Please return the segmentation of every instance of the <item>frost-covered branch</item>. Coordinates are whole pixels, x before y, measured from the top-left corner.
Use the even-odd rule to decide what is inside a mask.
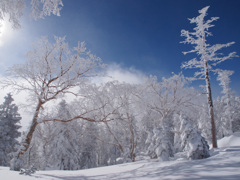
[[[5,87],[10,87],[14,90],[19,91],[28,91],[35,101],[36,105],[36,109],[32,119],[32,123],[26,136],[23,148],[18,154],[19,159],[28,149],[34,132],[38,124],[39,115],[43,109],[43,105],[53,100],[63,96],[69,93],[74,94],[74,89],[84,85],[88,80],[89,77],[94,77],[98,75],[98,70],[103,68],[104,66],[100,58],[97,57],[89,52],[86,52],[85,44],[82,42],[80,46],[70,49],[65,41],[65,37],[55,37],[55,43],[50,43],[46,37],[44,37],[35,43],[33,50],[28,52],[27,56],[27,60],[25,64],[15,65],[8,70],[8,74],[10,77],[0,83]],[[68,120],[72,121],[79,118],[90,121],[96,121],[88,117],[86,117],[82,114]],[[103,117],[102,121],[108,121],[108,115]],[[57,118],[55,121],[59,121]]]
[[[0,3],[0,21],[1,21],[6,18],[8,18],[8,21],[13,24],[12,25],[13,28],[16,29],[21,27],[20,20],[23,15],[23,9],[24,9],[26,5],[24,0],[1,0]],[[52,14],[58,16],[60,16],[60,12],[63,6],[62,0],[31,0],[31,5],[32,11],[31,16],[36,20],[40,18],[44,18],[45,16],[49,16]]]
[[[44,18],[44,16],[50,16],[52,14],[58,16],[60,16],[60,10],[62,9],[63,5],[62,0],[46,0],[42,1],[38,0],[31,0],[32,10],[32,16],[35,20],[40,18]]]
[[[212,139],[213,147],[217,147],[216,134],[214,117],[213,108],[213,104],[211,87],[210,80],[210,73],[215,71],[214,67],[222,62],[223,62],[234,57],[237,57],[236,52],[229,53],[227,56],[224,56],[220,53],[217,52],[223,48],[228,47],[234,44],[234,41],[226,44],[219,44],[213,45],[207,44],[207,37],[213,34],[209,32],[209,28],[214,27],[213,22],[219,19],[218,17],[213,17],[207,20],[205,20],[209,6],[199,10],[200,15],[194,18],[189,19],[191,24],[192,23],[196,24],[195,29],[194,27],[194,32],[190,32],[186,30],[181,30],[181,36],[185,37],[185,40],[181,43],[188,44],[193,44],[193,49],[187,52],[182,53],[185,55],[189,53],[196,53],[198,57],[183,63],[181,68],[188,69],[196,68],[200,70],[194,73],[194,78],[199,79],[205,79],[208,100],[209,114],[211,121],[212,135]]]

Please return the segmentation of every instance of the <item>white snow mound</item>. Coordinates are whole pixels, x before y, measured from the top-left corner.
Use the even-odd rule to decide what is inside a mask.
[[[229,147],[236,146],[240,146],[240,132],[235,132],[233,135],[225,137],[219,140],[218,141],[218,147],[220,148]]]

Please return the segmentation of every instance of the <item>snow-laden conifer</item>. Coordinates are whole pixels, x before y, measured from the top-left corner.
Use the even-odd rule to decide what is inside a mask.
[[[204,137],[202,137],[200,132],[195,128],[191,125],[190,121],[188,120],[186,116],[182,115],[180,115],[179,119],[181,123],[180,129],[181,135],[181,143],[182,149],[188,153],[188,158],[191,159],[201,159],[206,158],[210,156],[209,151],[209,147],[207,142]]]
[[[169,134],[169,131],[163,128],[154,128],[152,133],[149,133],[148,139],[147,139],[146,143],[150,142],[150,144],[148,148],[148,155],[152,158],[157,158],[163,161],[165,161],[169,160],[169,157],[173,157],[173,145],[171,142]]]
[[[13,154],[16,150],[16,149],[19,144],[17,140],[18,136],[19,138],[21,134],[18,130],[22,127],[19,124],[19,123],[21,119],[20,115],[18,112],[18,107],[14,104],[13,103],[14,99],[13,99],[11,94],[10,93],[5,96],[5,101],[0,106],[0,166],[9,166],[10,160],[12,158]]]

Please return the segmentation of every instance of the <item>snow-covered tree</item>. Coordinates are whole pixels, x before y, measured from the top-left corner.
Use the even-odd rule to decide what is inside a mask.
[[[17,141],[18,136],[19,138],[21,134],[19,131],[20,126],[19,123],[21,119],[20,115],[18,112],[18,107],[14,104],[13,103],[14,99],[13,99],[11,94],[9,92],[5,98],[5,100],[1,106],[0,104],[0,166],[9,166],[10,160],[13,156],[13,153],[16,152],[18,144],[20,143]]]
[[[109,91],[108,90],[113,92],[112,97],[110,97],[113,101],[112,107],[117,110],[114,116],[114,121],[107,124],[106,125],[107,129],[114,137],[115,141],[122,152],[122,157],[125,162],[130,160],[134,162],[136,157],[137,147],[136,148],[137,140],[137,125],[136,127],[137,121],[137,115],[135,105],[134,107],[135,102],[133,97],[134,91],[134,87],[129,84],[115,82],[111,82],[106,84],[105,91]],[[114,131],[110,129],[112,129],[113,127]],[[111,124],[113,125],[111,128]]]
[[[201,130],[203,137],[209,142],[207,143],[212,143],[212,139],[211,126],[211,122],[209,121],[208,104],[206,103],[202,103],[202,104],[199,109],[197,113],[196,114],[195,118],[197,119],[197,123],[195,123],[199,126],[197,127]],[[194,118],[193,116],[192,120]]]
[[[56,115],[50,116],[48,118],[44,117],[44,119],[62,119],[61,122],[48,121],[40,125],[37,129],[35,134],[38,138],[37,142],[42,145],[42,150],[38,153],[44,161],[40,167],[40,169],[50,169],[73,170],[91,168],[111,164],[116,164],[111,162],[107,161],[115,155],[111,152],[112,146],[108,146],[110,142],[111,137],[105,135],[104,125],[102,124],[86,121],[82,121],[81,119],[74,121],[64,121],[65,118],[67,120],[74,116],[75,111],[82,108],[78,104],[81,100],[76,100],[68,105],[63,101],[59,105]],[[93,96],[93,99],[95,99],[95,106],[96,104],[98,96]],[[92,119],[94,119],[95,114],[92,114]],[[90,110],[92,104],[88,104]],[[53,112],[50,114],[54,114],[55,110],[53,108]],[[36,142],[32,142],[33,145]]]
[[[225,136],[230,135],[233,133],[232,128],[232,119],[233,115],[231,111],[232,111],[232,108],[226,103],[224,98],[222,97],[218,97],[217,100],[214,101],[214,108],[215,116],[216,126],[216,130],[217,138],[222,138]]]
[[[233,106],[232,117],[233,115],[232,122],[232,129],[233,127],[232,131],[235,132],[240,131],[240,97],[238,96],[234,96],[236,97],[232,97],[231,106],[232,108]]]
[[[235,71],[223,70],[217,70],[218,75],[217,80],[221,83],[219,83],[222,87],[223,88],[222,92],[225,96],[227,102],[226,102],[229,106],[230,104],[231,89],[229,86],[230,81],[230,77],[234,72]]]
[[[207,142],[204,137],[202,137],[200,133],[197,129],[193,127],[187,117],[183,115],[180,115],[179,119],[181,123],[180,129],[181,137],[181,143],[182,149],[188,153],[188,158],[191,159],[200,159],[207,158],[210,156],[209,151],[209,147]]]
[[[56,170],[76,170],[86,168],[96,167],[97,162],[96,157],[96,152],[95,147],[98,145],[95,138],[91,139],[91,136],[89,132],[95,124],[76,120],[68,122],[66,120],[70,119],[72,115],[71,111],[73,106],[68,105],[64,99],[56,106],[58,107],[53,107],[51,111],[42,118],[47,119],[61,119],[61,121],[53,122],[55,121],[48,121],[44,123],[39,124],[33,136],[32,141],[28,150],[24,156],[24,168],[30,168],[34,165],[35,168],[45,170],[53,169]],[[97,129],[95,128],[94,134],[95,132]],[[85,127],[88,125],[89,128]]]
[[[234,132],[239,130],[240,128],[240,119],[239,112],[240,106],[239,97],[234,95],[235,94],[229,93],[231,94],[225,94],[224,96],[220,97],[219,96],[215,102],[215,106],[214,109],[216,113],[216,119],[217,137],[220,138],[230,135]]]
[[[139,98],[139,105],[141,109],[145,109],[145,113],[143,120],[146,122],[142,122],[148,135],[147,134],[146,143],[149,147],[148,148],[148,153],[151,157],[160,158],[166,160],[173,155],[174,151],[174,127],[173,114],[188,108],[194,105],[192,100],[197,99],[198,95],[192,88],[183,87],[187,82],[184,76],[181,74],[178,75],[174,74],[173,76],[167,79],[163,78],[161,82],[158,82],[156,78],[152,77],[148,79],[142,86],[142,92],[136,96]]]
[[[11,22],[13,28],[19,28],[21,27],[20,22],[20,18],[22,17],[23,13],[23,9],[24,9],[26,5],[24,0],[1,0],[0,3],[0,21],[4,19],[4,18],[8,18],[9,22]],[[60,16],[60,11],[63,5],[62,0],[31,0],[32,16],[35,20],[39,18],[44,18],[44,16],[50,16],[51,14],[55,15]]]
[[[235,131],[240,129],[239,116],[239,98],[232,93],[229,85],[230,83],[230,77],[234,72],[235,71],[223,70],[216,70],[216,71],[218,75],[217,79],[219,82],[220,86],[222,86],[222,92],[223,96],[215,101],[216,103],[215,111],[217,112],[217,117],[216,121],[217,125],[217,129],[218,133],[217,134],[219,138],[221,138],[225,136],[230,135]]]
[[[213,68],[220,63],[231,58],[236,57],[236,52],[229,53],[227,56],[224,56],[220,53],[217,52],[223,48],[231,46],[235,42],[231,42],[226,44],[220,44],[212,45],[208,44],[206,38],[212,35],[209,31],[209,27],[210,28],[214,26],[212,22],[220,18],[214,17],[208,20],[203,19],[206,17],[209,6],[207,6],[200,10],[199,11],[200,15],[194,18],[190,18],[190,23],[195,23],[196,25],[192,32],[185,30],[180,31],[182,36],[187,38],[181,43],[188,44],[192,44],[194,48],[190,51],[184,53],[184,55],[191,53],[195,53],[199,56],[191,60],[182,64],[182,68],[188,69],[189,68],[196,68],[200,70],[194,73],[194,77],[198,79],[205,79],[206,84],[206,88],[208,100],[209,114],[211,123],[212,137],[212,141],[213,147],[217,147],[216,133],[213,106],[212,94],[211,90],[210,77],[209,73],[214,70]]]
[[[18,154],[18,158],[28,150],[34,132],[39,122],[38,119],[42,111],[45,104],[51,101],[63,96],[68,93],[75,94],[74,86],[76,88],[84,85],[88,78],[97,76],[97,71],[104,66],[99,58],[87,51],[85,47],[85,43],[79,43],[77,47],[70,49],[65,41],[65,38],[55,37],[55,42],[51,43],[46,37],[42,38],[34,44],[34,50],[27,52],[27,61],[23,64],[15,65],[8,70],[9,74],[9,78],[7,78],[1,82],[4,87],[10,87],[17,92],[24,91],[28,91],[32,99],[36,104],[36,108],[33,117],[32,122],[23,145]],[[75,118],[76,120],[82,116],[79,116]]]
[[[110,146],[114,145],[120,152],[120,157],[124,162],[129,161],[135,161],[136,151],[136,138],[137,140],[136,131],[136,117],[134,105],[133,94],[133,87],[129,84],[121,83],[114,81],[98,86],[87,87],[89,89],[84,91],[88,93],[83,96],[88,98],[89,100],[92,99],[92,106],[98,107],[102,107],[98,113],[97,111],[97,116],[108,116],[112,121],[107,121],[102,124],[105,125],[104,129],[105,133],[109,135],[108,141],[100,137],[95,137],[100,141]],[[110,161],[115,161],[114,157],[112,156]]]
[[[170,160],[169,159],[169,157],[174,157],[173,144],[171,140],[171,133],[168,129],[170,128],[168,127],[165,129],[161,127],[162,128],[154,128],[152,131],[152,133],[148,133],[148,137],[146,141],[147,144],[149,144],[148,150],[147,154],[152,158],[158,158],[164,161]]]
[[[99,135],[100,130],[97,124],[92,122],[85,121],[82,128],[81,139],[79,158],[79,169],[84,169],[91,168],[103,165],[98,160],[98,155],[103,153],[104,152],[99,152],[99,143],[96,137],[99,137],[100,133]],[[107,156],[111,156],[110,154]]]
[[[7,16],[9,17],[8,21],[12,23],[12,27],[14,28],[18,28],[21,27],[20,22],[19,22],[21,17],[23,14],[22,12],[25,7],[24,0],[1,0],[0,3],[0,21],[2,21]]]
[[[44,167],[48,169],[71,170],[75,170],[80,169],[79,166],[79,161],[80,153],[78,132],[81,131],[80,126],[77,121],[69,122],[65,122],[63,121],[71,118],[71,116],[70,111],[67,105],[65,100],[62,100],[59,104],[57,110],[57,115],[56,113],[57,118],[59,118],[63,120],[62,122],[50,122],[52,131],[53,135],[51,141],[45,148],[45,152],[47,157],[46,162],[46,167]]]
[[[31,0],[32,14],[32,16],[35,20],[40,18],[44,18],[44,16],[50,16],[52,14],[58,16],[60,16],[60,10],[62,9],[63,5],[62,0]]]

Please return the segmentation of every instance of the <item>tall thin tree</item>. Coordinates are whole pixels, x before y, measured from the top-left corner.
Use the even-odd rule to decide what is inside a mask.
[[[207,20],[203,19],[207,16],[207,10],[209,9],[209,5],[200,10],[199,11],[200,15],[194,18],[190,18],[190,23],[195,23],[196,25],[193,32],[190,32],[186,30],[181,30],[181,36],[186,37],[186,39],[181,43],[187,44],[191,44],[195,47],[191,51],[183,52],[185,55],[189,53],[195,53],[199,56],[196,58],[194,58],[182,64],[182,68],[188,69],[195,68],[200,69],[199,71],[195,72],[194,77],[198,79],[205,79],[206,84],[206,88],[208,100],[208,105],[211,122],[212,144],[214,148],[217,148],[216,132],[215,125],[213,107],[212,92],[211,90],[210,77],[209,73],[212,71],[215,66],[224,61],[232,58],[237,56],[236,52],[232,52],[225,56],[216,52],[223,48],[228,47],[235,42],[231,42],[226,44],[218,44],[212,45],[208,44],[206,38],[213,35],[209,32],[209,28],[213,27],[214,25],[210,23],[220,18],[216,17],[213,17]]]

